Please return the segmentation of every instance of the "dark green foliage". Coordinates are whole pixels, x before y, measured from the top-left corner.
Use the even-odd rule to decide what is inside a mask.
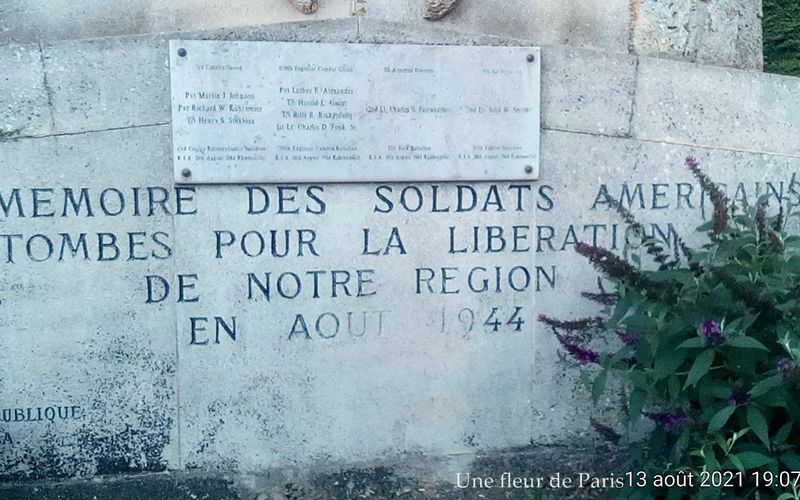
[[[763,0],[763,13],[764,59],[765,71],[787,75],[800,76],[800,0]]]
[[[695,477],[694,488],[660,488],[651,481],[646,487],[613,493],[624,498],[742,498],[787,500],[800,497],[800,237],[786,234],[785,223],[800,216],[795,207],[771,202],[771,215],[766,210],[767,196],[762,196],[755,206],[733,207],[722,194],[710,197],[715,205],[714,218],[697,229],[708,234],[708,243],[697,249],[684,248],[667,267],[658,256],[663,253],[648,251],[657,242],[645,239],[630,263],[604,249],[581,243],[575,247],[616,287],[612,293],[601,290],[606,316],[564,321],[541,315],[539,321],[554,331],[566,356],[575,360],[596,402],[616,380],[622,384],[625,402],[619,434],[628,437],[645,421],[656,425],[644,442],[629,442],[634,459],[630,470],[645,471],[651,478],[658,474],[689,474]],[[729,488],[698,488],[704,473],[727,473],[735,480]],[[699,169],[697,161],[689,157],[687,167],[710,194],[719,188]],[[776,474],[784,472],[794,485],[757,483],[754,473]],[[630,213],[622,217],[635,230],[636,222]],[[649,256],[652,265],[641,265]]]

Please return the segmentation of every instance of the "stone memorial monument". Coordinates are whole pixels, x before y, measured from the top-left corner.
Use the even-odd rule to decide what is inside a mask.
[[[709,199],[681,164],[684,157],[695,155],[734,199],[800,200],[791,178],[800,166],[800,80],[761,73],[759,7],[743,0],[662,9],[657,2],[462,1],[435,24],[425,19],[425,3],[370,0],[359,31],[348,1],[322,0],[308,17],[284,0],[244,16],[208,1],[204,13],[190,2],[130,3],[130,22],[109,24],[89,0],[68,4],[87,12],[78,24],[62,24],[34,2],[12,2],[0,24],[0,372],[0,498],[55,498],[95,487],[99,498],[126,484],[148,498],[248,498],[300,488],[322,488],[321,498],[347,498],[364,478],[388,477],[397,484],[453,484],[459,474],[520,460],[547,473],[592,466],[607,458],[589,418],[604,418],[587,405],[580,382],[564,374],[555,339],[535,326],[537,315],[572,316],[590,309],[579,293],[596,288],[596,275],[573,248],[579,242],[597,243],[623,253],[634,244],[604,198],[610,194],[641,217],[649,234],[671,246],[708,213]],[[726,36],[711,28],[729,21],[739,27]],[[103,478],[90,484],[50,480]]]

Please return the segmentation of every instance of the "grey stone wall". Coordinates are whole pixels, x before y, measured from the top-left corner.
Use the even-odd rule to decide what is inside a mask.
[[[541,328],[533,333],[530,364],[494,355],[482,362],[530,375],[530,398],[515,405],[514,429],[507,440],[495,439],[427,449],[397,435],[359,434],[356,448],[345,448],[348,439],[336,431],[325,456],[284,454],[268,448],[277,429],[252,427],[246,435],[237,434],[236,420],[258,422],[259,408],[268,403],[262,386],[226,389],[226,368],[235,369],[237,358],[229,352],[213,380],[202,381],[202,363],[187,381],[178,348],[178,307],[173,303],[143,305],[143,273],[171,276],[184,270],[177,257],[142,262],[37,263],[33,254],[10,263],[4,253],[0,262],[0,392],[10,412],[0,425],[1,478],[57,477],[188,468],[252,473],[270,467],[320,469],[379,463],[422,453],[446,457],[432,466],[431,473],[445,479],[467,469],[480,451],[529,443],[545,448],[597,440],[587,423],[593,410],[585,404],[585,395],[557,358],[555,340]],[[602,185],[614,196],[627,191],[633,210],[666,234],[670,225],[686,235],[703,215],[703,198],[681,161],[692,154],[737,197],[770,189],[792,198],[787,182],[800,166],[800,79],[582,48],[546,47],[542,53],[541,179],[532,185],[536,210],[531,219],[532,258],[543,273],[536,286],[535,312],[565,317],[590,311],[578,293],[594,286],[595,274],[571,249],[578,240],[620,247],[619,221],[596,202]],[[103,39],[52,41],[41,44],[7,44],[0,49],[0,173],[0,190],[7,198],[12,189],[57,188],[153,187],[171,191],[168,39],[176,35],[148,35]],[[525,40],[469,34],[428,26],[372,20],[359,35],[351,19],[181,34],[187,38],[394,43],[525,44]],[[23,218],[0,214],[0,235],[118,231],[174,234],[176,197],[169,197],[170,214],[157,210],[153,217],[106,220]],[[217,420],[187,419],[182,401],[204,391],[202,382],[229,397],[213,396],[204,412]],[[298,413],[280,417],[303,422],[303,433],[316,429],[322,442],[330,428],[304,419],[315,414]],[[372,186],[330,186],[331,192],[368,194]],[[391,411],[364,391],[348,397]],[[36,419],[36,409],[52,407],[65,417]],[[213,186],[198,189],[198,201],[219,197]],[[337,399],[310,391],[321,408]],[[34,411],[16,420],[13,409]],[[424,428],[425,422],[412,422],[410,428]],[[335,362],[328,375],[337,376]]]
[[[800,167],[800,80],[690,62],[749,68],[760,68],[759,2],[670,2],[615,2],[486,2],[464,1],[450,16],[436,25],[420,19],[418,3],[372,0],[360,34],[353,19],[171,34],[75,39],[146,31],[198,29],[207,21],[161,12],[149,2],[127,3],[131,15],[56,2],[9,2],[0,7],[0,126],[0,192],[7,197],[11,188],[157,188],[172,189],[168,38],[443,44],[542,44],[542,178],[532,185],[536,210],[531,216],[532,259],[543,272],[535,296],[535,312],[567,317],[591,311],[578,294],[595,286],[595,274],[571,249],[578,240],[620,246],[619,220],[595,203],[602,185],[613,195],[628,193],[633,210],[667,234],[670,223],[685,236],[703,215],[703,197],[681,165],[687,155],[696,155],[715,178],[728,184],[732,195],[773,189],[789,196],[788,180]],[[173,275],[184,270],[175,257],[163,261],[78,264],[10,262],[0,252],[0,406],[4,409],[33,409],[35,418],[15,422],[13,413],[0,423],[0,478],[52,478],[198,468],[248,476],[269,469],[322,470],[412,461],[422,453],[442,456],[417,468],[396,468],[404,474],[452,480],[455,473],[471,470],[487,450],[533,443],[536,450],[554,450],[536,462],[548,461],[567,445],[594,445],[600,441],[587,424],[589,417],[609,418],[589,408],[582,390],[557,359],[557,343],[545,330],[536,329],[530,342],[531,363],[517,362],[507,368],[530,376],[529,399],[518,401],[515,430],[488,442],[424,449],[396,436],[366,435],[357,450],[346,448],[347,438],[326,443],[325,456],[282,455],[269,448],[274,430],[259,428],[258,407],[267,404],[263,386],[227,389],[225,375],[236,368],[237,358],[230,354],[206,381],[204,364],[219,363],[213,357],[196,363],[191,379],[181,375],[176,304],[142,305],[143,274]],[[150,218],[85,221],[12,218],[0,213],[0,235],[129,231],[174,234],[176,218],[162,212]],[[238,10],[218,21],[226,26],[302,18],[277,3],[272,12]],[[209,403],[187,420],[184,403],[207,384],[221,390],[210,402],[228,405],[223,411]],[[320,16],[349,16],[349,2],[329,3]],[[60,408],[66,419],[36,421],[36,408]],[[374,186],[347,187],[330,186],[342,199],[354,192],[366,196]],[[205,203],[228,195],[203,187],[198,191]],[[244,435],[231,421],[252,423]],[[510,360],[500,356],[486,361],[500,365]],[[209,444],[211,435],[220,435],[221,444]],[[329,375],[338,376],[336,363],[330,364]],[[370,396],[353,391],[352,401]],[[291,414],[288,419],[303,420],[308,415]],[[26,489],[19,499],[37,493]]]

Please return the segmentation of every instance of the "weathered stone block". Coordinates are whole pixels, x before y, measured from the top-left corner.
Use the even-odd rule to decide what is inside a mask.
[[[633,0],[631,4],[631,45],[634,52],[641,55],[656,56],[686,60],[693,62],[760,70],[763,66],[763,46],[761,26],[762,11],[761,0],[723,0],[707,1],[683,0],[667,2],[659,0]]]
[[[618,55],[608,55],[597,52],[559,47],[549,47],[542,50],[542,124],[543,128],[602,134],[614,136],[626,136],[629,132],[635,87],[636,59],[630,56]]]
[[[691,144],[705,146],[795,155],[800,154],[800,80],[794,78],[648,58],[641,58],[632,133],[639,139]]]
[[[55,129],[56,133],[69,133],[165,123],[170,120],[169,88],[169,72],[166,40],[150,37],[128,37],[52,43],[44,46],[44,59],[48,84],[51,90]]]
[[[10,45],[0,48],[0,139],[11,137],[44,135],[52,130],[52,119],[48,105],[48,93],[39,45]]]

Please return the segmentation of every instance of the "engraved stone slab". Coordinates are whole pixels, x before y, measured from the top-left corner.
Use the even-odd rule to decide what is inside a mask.
[[[419,452],[435,456],[528,444],[531,436],[533,378],[533,295],[542,274],[533,266],[532,227],[535,195],[532,183],[307,184],[196,186],[196,214],[175,219],[177,277],[170,283],[177,298],[179,374],[183,463],[190,467],[210,468],[229,463],[244,471],[291,465],[344,464]]]
[[[534,180],[538,174],[540,97],[540,50],[528,47],[484,47],[256,42],[170,41],[170,48],[175,181],[189,183]]]

